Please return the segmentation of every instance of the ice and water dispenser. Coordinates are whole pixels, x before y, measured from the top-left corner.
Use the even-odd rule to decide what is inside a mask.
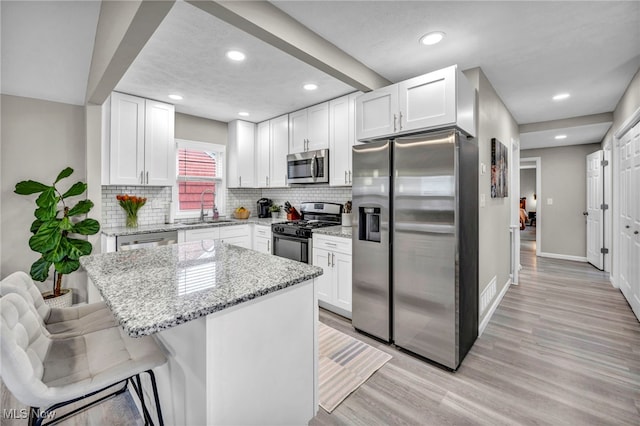
[[[380,224],[381,208],[377,207],[359,207],[359,239],[365,241],[380,242]]]

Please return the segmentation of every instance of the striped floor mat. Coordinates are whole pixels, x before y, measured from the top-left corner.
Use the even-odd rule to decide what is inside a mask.
[[[321,407],[330,413],[345,399],[370,377],[374,373],[393,357],[392,356],[321,323],[319,323],[319,398]]]

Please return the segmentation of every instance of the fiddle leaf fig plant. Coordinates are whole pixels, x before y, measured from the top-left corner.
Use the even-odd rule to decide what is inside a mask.
[[[81,200],[71,207],[68,199],[83,194],[87,188],[87,184],[83,182],[77,182],[63,193],[56,185],[62,180],[70,176],[73,172],[72,168],[68,167],[60,172],[52,185],[48,185],[32,180],[22,181],[16,184],[14,192],[20,195],[40,194],[36,200],[35,219],[30,228],[32,235],[29,240],[29,245],[32,250],[41,254],[40,258],[33,263],[30,270],[31,277],[37,281],[45,281],[48,277],[52,264],[57,272],[53,290],[54,297],[61,296],[61,289],[62,277],[75,271],[80,267],[79,258],[92,252],[92,244],[86,240],[72,237],[76,235],[95,235],[100,229],[99,221],[87,217],[81,220],[75,218],[88,213],[95,204],[89,200]]]

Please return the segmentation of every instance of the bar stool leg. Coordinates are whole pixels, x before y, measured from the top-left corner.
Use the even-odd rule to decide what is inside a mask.
[[[159,424],[159,426],[164,426],[164,423],[162,415],[161,409],[157,387],[155,376],[152,370],[148,370],[146,371],[149,375],[151,380],[156,408]]]

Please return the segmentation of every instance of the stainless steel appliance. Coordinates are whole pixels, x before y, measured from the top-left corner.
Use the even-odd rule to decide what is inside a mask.
[[[273,254],[279,256],[310,264],[312,257],[312,243],[311,239],[313,230],[322,227],[340,225],[343,204],[319,202],[306,202],[301,205],[302,219],[294,221],[272,225],[272,240]]]
[[[287,155],[287,184],[318,183],[329,183],[329,153],[328,149],[317,150],[292,154]]]
[[[173,244],[177,244],[177,231],[167,231],[165,232],[159,232],[139,234],[124,235],[116,237],[116,249],[117,251],[160,246]]]
[[[357,329],[394,344],[399,347],[451,369],[457,368],[477,337],[478,323],[478,161],[477,142],[453,130],[432,133],[353,146],[353,212],[353,325]]]

